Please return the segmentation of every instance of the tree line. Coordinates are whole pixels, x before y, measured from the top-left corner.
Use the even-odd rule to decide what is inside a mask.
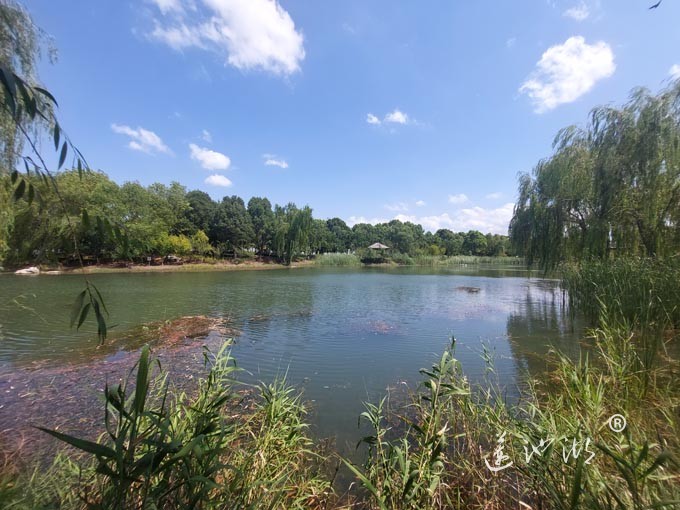
[[[627,103],[621,106],[602,106],[592,110],[586,127],[571,126],[560,131],[554,141],[554,153],[537,164],[532,173],[520,175],[519,196],[510,226],[511,243],[517,252],[526,256],[528,263],[539,263],[545,268],[552,268],[563,261],[638,256],[661,258],[680,254],[680,80],[676,80],[655,95],[643,87],[633,91]]]
[[[55,177],[59,196],[34,179],[36,190],[42,190],[39,200],[22,199],[5,205],[4,227],[0,239],[1,255],[7,265],[30,263],[76,263],[71,232],[76,231],[80,254],[87,262],[142,261],[149,257],[241,257],[256,254],[273,257],[285,263],[314,254],[362,250],[376,242],[386,244],[395,252],[411,255],[478,255],[501,256],[508,253],[509,240],[506,236],[486,234],[475,231],[456,233],[444,228],[432,234],[416,224],[395,220],[377,225],[357,224],[350,228],[341,218],[314,219],[311,208],[294,204],[274,205],[267,198],[253,197],[246,203],[239,196],[226,196],[217,202],[202,190],[189,191],[177,182],[167,185],[156,183],[146,187],[134,181],[119,185],[102,172],[80,173],[76,170],[59,172]],[[4,176],[0,183],[6,190],[12,187],[9,176]],[[111,229],[119,230],[119,235],[111,235]]]

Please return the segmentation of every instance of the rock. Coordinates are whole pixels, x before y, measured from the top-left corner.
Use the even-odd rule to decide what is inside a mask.
[[[464,286],[463,286],[456,287],[456,290],[463,291],[470,293],[476,293],[480,292],[481,289],[478,287]]]
[[[40,274],[40,271],[38,267],[33,266],[15,271],[15,274],[20,275],[36,275]]]
[[[44,272],[44,274],[49,275],[57,275],[61,274],[61,271],[57,270],[50,270],[52,271],[48,271]]]

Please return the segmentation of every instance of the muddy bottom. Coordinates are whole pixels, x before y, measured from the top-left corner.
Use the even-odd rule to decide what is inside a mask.
[[[153,357],[159,360],[173,388],[190,392],[200,378],[206,374],[203,355],[205,346],[214,353],[227,341],[241,333],[224,321],[203,316],[192,316],[144,325],[121,337],[112,339],[99,349],[97,355],[89,361],[55,366],[42,362],[14,368],[0,373],[0,451],[9,456],[21,452],[22,458],[38,455],[49,459],[62,444],[36,428],[43,427],[94,440],[102,433],[104,416],[103,393],[105,385],[116,385],[129,376],[139,356],[139,348],[146,343],[151,345]]]

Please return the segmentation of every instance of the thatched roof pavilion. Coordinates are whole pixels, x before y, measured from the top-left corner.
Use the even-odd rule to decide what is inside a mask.
[[[377,242],[368,247],[369,249],[376,250],[382,250],[389,249],[389,247],[381,243]]]

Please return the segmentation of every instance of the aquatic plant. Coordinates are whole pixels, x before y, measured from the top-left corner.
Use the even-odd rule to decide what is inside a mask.
[[[354,266],[360,266],[361,262],[358,256],[354,254],[336,253],[327,253],[316,256],[314,261],[315,265],[322,266],[335,266],[339,267]]]

